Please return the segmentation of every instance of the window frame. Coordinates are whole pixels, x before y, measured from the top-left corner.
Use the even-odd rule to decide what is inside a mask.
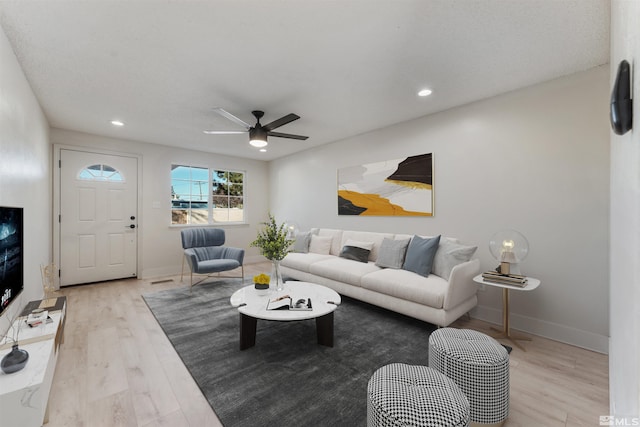
[[[103,163],[97,163],[84,166],[76,175],[76,179],[80,181],[89,181],[111,183],[126,183],[127,181],[123,173],[118,169],[110,165]],[[101,167],[99,168],[100,174],[96,174],[91,171],[99,170],[94,168],[97,166]],[[112,172],[107,176],[104,172]],[[89,176],[82,176],[86,172]],[[110,168],[111,171],[105,169],[105,167]],[[118,179],[114,179],[115,176]]]
[[[246,183],[247,179],[247,171],[238,169],[222,168],[207,165],[191,164],[188,162],[171,162],[170,167],[170,172],[169,197],[170,201],[169,214],[169,223],[170,227],[187,227],[210,226],[244,225],[248,224],[247,217],[247,187]],[[177,167],[184,167],[206,169],[208,173],[207,206],[207,223],[173,223],[173,195],[174,179],[170,173]],[[219,171],[227,173],[238,173],[242,175],[242,207],[243,212],[241,221],[214,221],[213,193],[214,181],[214,173]],[[231,208],[229,205],[226,209],[229,211]],[[232,197],[227,193],[226,198]],[[187,180],[192,184],[192,179]],[[191,207],[186,209],[192,209]]]

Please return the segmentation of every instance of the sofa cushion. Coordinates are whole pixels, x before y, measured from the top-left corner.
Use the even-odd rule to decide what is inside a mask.
[[[434,257],[439,245],[440,236],[426,239],[419,237],[421,236],[414,235],[409,244],[403,265],[403,269],[413,272],[425,277],[428,277],[431,271]]]
[[[425,305],[438,309],[443,307],[444,299],[449,286],[448,282],[440,277],[435,275],[425,277],[403,269],[390,269],[386,268],[363,276],[361,280],[362,287],[369,290]]]
[[[329,255],[331,250],[332,238],[329,236],[323,236],[311,235],[311,238],[309,248],[309,252],[318,254]]]
[[[365,263],[368,262],[369,255],[374,243],[370,242],[362,242],[350,239],[348,239],[342,249],[339,256],[343,258]]]
[[[294,237],[293,252],[302,253],[309,253],[309,248],[311,237],[311,231],[303,232],[296,231]]]
[[[477,246],[465,246],[446,239],[441,240],[433,261],[432,272],[448,281],[452,270],[456,265],[469,261],[477,249]]]
[[[383,268],[393,268],[397,269],[402,268],[405,259],[406,251],[410,241],[410,239],[397,240],[385,238],[382,243],[376,261],[376,265]]]
[[[324,237],[331,237],[332,240],[330,252],[328,252],[332,255],[338,256],[342,248],[343,244],[342,235],[344,230],[319,228],[320,229],[314,229],[313,231],[317,230],[317,235]]]
[[[309,272],[313,274],[337,281],[360,287],[361,278],[367,274],[380,269],[372,262],[366,263],[357,262],[339,257],[331,257],[331,258],[313,263],[309,267]]]
[[[309,266],[316,262],[321,261],[328,259],[333,258],[333,256],[314,253],[306,253],[306,254],[291,252],[281,261],[281,265],[287,267],[309,273]]]

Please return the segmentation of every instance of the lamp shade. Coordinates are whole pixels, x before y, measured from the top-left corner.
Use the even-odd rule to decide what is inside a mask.
[[[489,243],[489,249],[494,258],[500,262],[507,262],[513,264],[517,264],[525,259],[529,251],[529,244],[524,235],[515,230],[508,229],[506,230],[499,231],[493,235]]]

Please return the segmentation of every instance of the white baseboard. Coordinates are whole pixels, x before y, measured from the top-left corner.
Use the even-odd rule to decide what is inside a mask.
[[[559,324],[538,319],[511,313],[510,322],[511,328],[517,330],[590,350],[605,354],[608,354],[609,346],[609,337],[602,335]],[[470,312],[471,317],[498,325],[502,325],[502,310],[480,305]]]

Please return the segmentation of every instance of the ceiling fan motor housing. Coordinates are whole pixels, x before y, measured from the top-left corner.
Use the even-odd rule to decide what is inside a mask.
[[[250,138],[251,141],[256,140],[260,140],[267,141],[267,133],[258,122],[254,127],[250,128],[249,132]]]

